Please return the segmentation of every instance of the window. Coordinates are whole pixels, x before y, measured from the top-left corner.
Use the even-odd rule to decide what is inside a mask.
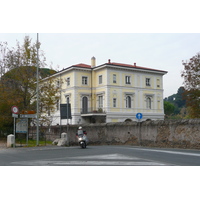
[[[98,104],[99,108],[103,108],[103,96],[99,96],[98,98],[99,102],[99,106]]]
[[[116,104],[117,99],[115,98],[113,98],[113,107],[117,107]]]
[[[70,78],[69,76],[66,80],[67,84],[68,87],[70,84]]]
[[[157,79],[157,87],[160,88],[160,79]]]
[[[82,99],[82,113],[86,114],[87,112],[88,114],[88,99],[85,95]]]
[[[146,101],[147,107],[147,109],[151,109],[151,97],[147,97]]]
[[[131,108],[131,98],[132,97],[128,96],[126,98],[126,108]]]
[[[150,82],[150,78],[146,78],[146,86],[151,86]]]
[[[82,83],[83,85],[87,85],[88,83],[87,84],[88,80],[88,77],[83,76],[82,79]]]
[[[130,82],[131,78],[130,76],[125,76],[125,83],[127,84],[131,84],[131,80]]]
[[[100,75],[99,78],[99,84],[102,84],[102,75]]]
[[[116,74],[113,74],[113,83],[114,83],[118,82],[116,80]]]

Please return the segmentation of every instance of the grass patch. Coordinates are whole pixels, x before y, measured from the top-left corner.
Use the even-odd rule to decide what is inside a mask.
[[[16,139],[15,144],[16,142],[16,146],[30,147],[34,147],[38,145],[35,144],[37,143],[36,140],[29,139],[28,141],[28,145],[26,144],[26,140],[25,139],[19,140],[21,139]],[[39,140],[39,146],[43,146],[52,145],[52,141],[49,141]]]

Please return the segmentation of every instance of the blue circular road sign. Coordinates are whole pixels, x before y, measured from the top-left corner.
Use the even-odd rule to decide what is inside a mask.
[[[142,113],[137,113],[136,116],[137,119],[142,119],[143,116]]]

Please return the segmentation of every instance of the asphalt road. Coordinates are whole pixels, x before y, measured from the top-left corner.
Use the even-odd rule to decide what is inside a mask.
[[[50,146],[42,147],[33,147],[25,148],[27,147],[9,148],[0,148],[0,166],[200,166],[200,150],[171,149],[155,148],[150,148],[130,146],[125,146],[109,145],[107,146],[89,146],[85,149],[81,149],[79,146],[65,147]]]

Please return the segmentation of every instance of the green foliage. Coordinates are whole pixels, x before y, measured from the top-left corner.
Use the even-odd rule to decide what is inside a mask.
[[[40,108],[41,115],[40,118],[41,124],[46,125],[50,125],[52,122],[51,113],[54,113],[56,109],[56,106],[58,106],[58,101],[60,98],[60,91],[59,93],[60,87],[57,83],[59,82],[61,85],[61,80],[55,79],[49,77],[43,82],[41,79],[40,86],[40,103],[41,101]]]
[[[175,107],[172,103],[165,101],[164,102],[164,111],[165,115],[170,115],[174,112],[175,108]]]
[[[187,98],[186,96],[187,100],[187,106],[189,109],[189,114],[190,118],[200,118],[200,90],[196,89],[192,89],[186,92],[186,94]]]
[[[184,87],[180,87],[177,92],[177,93],[170,96],[164,99],[164,109],[165,113],[169,119],[170,116],[171,120],[173,118],[181,119],[179,118],[185,118],[187,114],[186,108],[185,91]],[[174,110],[172,112],[172,105],[174,106]]]
[[[9,49],[7,46],[7,43],[0,43],[0,95],[0,133],[10,133],[10,127],[13,127],[13,120],[11,112],[11,107],[14,105],[18,106],[20,111],[25,110],[36,110],[36,105],[35,101],[36,97],[36,78],[37,70],[36,66],[37,62],[37,47],[40,44],[32,43],[31,44],[31,40],[28,36],[24,38],[24,44],[20,46],[18,41],[16,48]],[[57,72],[53,70],[46,68],[45,58],[42,50],[40,50],[39,69],[39,78],[45,78]],[[46,89],[46,93],[50,93],[52,96],[55,95],[54,87]],[[42,98],[40,101],[44,106],[46,102],[42,102]]]
[[[200,118],[200,53],[198,53],[198,54],[192,57],[189,61],[183,62],[184,68],[184,69],[181,74],[181,75],[184,79],[185,94],[187,105],[189,113],[189,116],[192,118]]]
[[[50,76],[56,73],[56,71],[52,69],[46,68],[40,68],[39,71],[40,75],[42,79],[46,77]]]

